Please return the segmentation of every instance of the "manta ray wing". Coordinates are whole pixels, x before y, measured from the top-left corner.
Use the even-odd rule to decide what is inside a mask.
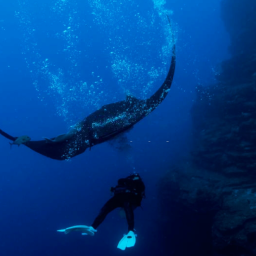
[[[172,84],[175,71],[176,62],[175,45],[173,45],[171,62],[169,70],[165,80],[161,87],[147,100],[139,100],[134,97],[128,96],[126,100],[105,105],[88,116],[77,125],[78,129],[77,132],[73,132],[71,136],[67,136],[68,139],[63,141],[58,141],[58,143],[50,143],[46,140],[34,141],[29,141],[23,144],[26,146],[40,154],[56,160],[65,160],[80,154],[84,152],[88,148],[106,141],[121,133],[126,131],[150,113],[164,100],[168,93]],[[13,137],[6,133],[0,130],[0,134],[13,141],[18,137]]]

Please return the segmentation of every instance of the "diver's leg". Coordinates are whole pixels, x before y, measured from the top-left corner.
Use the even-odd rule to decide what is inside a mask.
[[[107,202],[102,208],[99,214],[94,221],[92,225],[92,226],[95,230],[104,220],[108,214],[109,213],[115,209],[115,208],[120,207],[120,201],[118,197],[116,195],[109,200]]]
[[[123,208],[124,208],[126,215],[126,217],[128,225],[128,231],[134,231],[134,217],[133,206],[131,202],[124,202]]]

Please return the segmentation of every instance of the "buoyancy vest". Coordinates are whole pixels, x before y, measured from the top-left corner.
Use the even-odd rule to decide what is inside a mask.
[[[112,187],[111,190],[114,194],[125,193],[131,193],[139,196],[144,197],[145,193],[145,186],[139,174],[133,174],[125,178],[123,178],[118,180],[118,184],[116,187]]]

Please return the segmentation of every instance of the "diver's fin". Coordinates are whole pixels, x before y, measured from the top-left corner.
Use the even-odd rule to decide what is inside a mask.
[[[125,250],[127,246],[127,237],[125,234],[123,237],[119,242],[117,246],[118,249]]]
[[[120,241],[117,246],[118,249],[124,250],[128,247],[133,247],[135,245],[136,241],[136,236],[133,231],[129,231],[127,235],[124,235],[122,239]]]
[[[66,229],[60,229],[62,230],[57,230],[57,232],[62,232],[66,234],[69,232],[66,232]]]
[[[60,229],[62,230],[57,230],[57,232],[65,232],[66,229]]]
[[[97,232],[97,230],[96,230],[91,226],[82,225],[79,225],[75,226],[69,227],[65,229],[57,230],[59,232],[64,232],[66,234],[70,233],[68,232],[77,231],[82,232],[82,235],[89,235],[94,236],[95,232]]]
[[[82,234],[83,235],[87,235],[94,236],[95,232],[97,232],[97,230],[96,230],[91,226],[87,226],[87,228],[84,228]]]
[[[136,241],[136,236],[133,231],[129,231],[127,235],[127,247],[133,247],[135,245]]]

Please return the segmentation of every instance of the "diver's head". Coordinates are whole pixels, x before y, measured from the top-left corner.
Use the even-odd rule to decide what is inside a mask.
[[[134,180],[139,180],[140,179],[140,175],[139,174],[134,172],[134,173],[130,175],[133,179]]]

